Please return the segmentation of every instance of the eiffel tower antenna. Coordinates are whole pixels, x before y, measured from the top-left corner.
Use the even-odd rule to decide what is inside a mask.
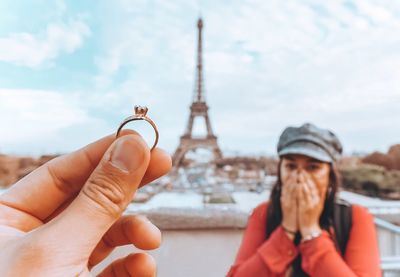
[[[222,153],[217,143],[217,139],[212,130],[210,120],[208,114],[208,107],[205,101],[204,92],[203,71],[202,50],[202,39],[203,21],[200,17],[197,22],[198,34],[197,58],[195,92],[193,101],[190,107],[190,114],[185,133],[180,139],[180,143],[173,156],[173,171],[180,167],[185,155],[188,151],[200,148],[209,149],[213,153],[215,161],[216,160],[222,159]],[[193,137],[193,125],[195,117],[203,117],[206,127],[207,133],[205,137]]]
[[[203,90],[203,72],[202,51],[202,34],[203,22],[201,18],[202,17],[200,17],[197,24],[198,30],[198,41],[197,54],[196,81],[196,90],[197,98],[195,98],[195,101],[200,102],[206,102],[204,101]]]

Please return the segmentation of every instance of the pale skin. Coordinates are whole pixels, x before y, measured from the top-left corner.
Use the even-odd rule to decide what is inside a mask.
[[[158,147],[151,151],[140,135],[132,131],[124,131],[121,137],[115,140],[115,135],[108,136],[72,153],[57,158],[44,165],[19,181],[0,197],[0,276],[91,276],[90,270],[108,256],[115,247],[126,245],[133,245],[140,249],[149,250],[159,247],[161,240],[160,230],[144,217],[136,215],[122,215],[138,188],[160,177],[168,172],[171,166],[171,157]],[[133,253],[109,264],[99,276],[156,276],[156,266],[153,258],[145,253]]]
[[[286,233],[291,240],[294,240],[294,233],[299,231],[302,237],[310,235],[311,233],[321,231],[319,223],[319,219],[323,210],[326,194],[329,184],[330,167],[329,163],[319,161],[303,155],[290,155],[282,157],[281,168],[280,168],[282,184],[281,202],[282,212],[282,225],[285,229],[291,231]]]

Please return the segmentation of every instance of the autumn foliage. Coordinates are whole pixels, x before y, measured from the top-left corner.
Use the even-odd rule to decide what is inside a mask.
[[[371,164],[382,166],[387,169],[390,170],[400,170],[400,144],[398,144],[391,146],[388,152],[388,153],[373,152],[372,154],[368,155],[362,159],[363,164],[364,163]]]

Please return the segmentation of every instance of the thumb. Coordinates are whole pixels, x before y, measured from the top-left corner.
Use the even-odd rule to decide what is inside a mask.
[[[105,233],[120,216],[130,202],[142,179],[148,166],[150,158],[150,151],[143,139],[138,134],[121,136],[113,143],[105,153],[99,164],[92,173],[78,195],[68,208],[50,222],[45,227],[52,237],[62,238],[63,247],[71,248],[72,251],[80,250],[85,252],[89,256],[92,251]]]

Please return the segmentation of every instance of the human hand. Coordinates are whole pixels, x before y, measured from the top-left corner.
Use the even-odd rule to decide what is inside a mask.
[[[296,182],[296,178],[295,174],[291,174],[284,182],[282,186],[282,191],[280,201],[281,201],[282,217],[282,226],[286,232],[289,237],[293,240],[296,232],[299,230],[298,219],[298,206],[296,186],[297,186]]]
[[[19,181],[0,197],[0,276],[90,276],[90,269],[104,259],[117,246],[131,244],[143,250],[158,248],[161,238],[160,230],[143,217],[131,215],[120,216],[132,199],[137,188],[154,180],[167,173],[171,166],[170,156],[163,151],[157,148],[150,152],[145,142],[136,132],[124,131],[123,136],[115,140],[115,134],[106,137],[70,154],[58,157],[45,164]],[[155,276],[155,263],[150,255],[143,253],[136,253],[127,256],[110,264],[99,276]]]
[[[323,210],[323,202],[320,197],[317,189],[315,184],[310,176],[306,172],[302,172],[299,176],[299,184],[297,188],[297,196],[299,200],[299,207],[298,205],[299,213],[299,227],[302,237],[308,236],[313,232],[321,230],[319,223],[319,219]]]

